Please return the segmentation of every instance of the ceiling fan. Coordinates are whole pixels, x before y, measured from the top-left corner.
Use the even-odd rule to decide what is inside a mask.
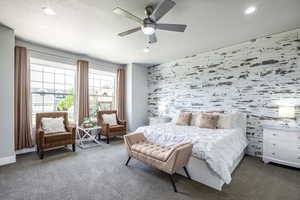
[[[187,26],[188,25],[178,24],[161,24],[157,23],[163,16],[173,8],[176,4],[174,1],[170,0],[162,0],[155,8],[151,5],[147,6],[146,5],[145,12],[146,17],[143,19],[138,17],[127,11],[123,9],[118,7],[113,10],[114,13],[123,16],[140,24],[140,26],[126,31],[118,34],[121,37],[131,34],[138,31],[142,30],[143,33],[148,36],[148,41],[149,43],[153,43],[157,42],[157,38],[155,33],[156,29],[168,31],[183,32],[184,32]]]

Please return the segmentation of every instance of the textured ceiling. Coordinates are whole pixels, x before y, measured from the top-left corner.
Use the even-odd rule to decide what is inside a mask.
[[[165,23],[180,23],[188,25],[185,33],[178,33],[157,31],[158,43],[151,45],[150,53],[144,53],[143,49],[147,46],[147,40],[141,31],[123,38],[117,37],[118,33],[137,26],[134,22],[116,15],[112,13],[112,9],[119,6],[132,12],[141,17],[144,15],[143,10],[146,5],[159,2],[149,0],[21,0],[0,0],[0,22],[14,29],[17,36],[26,40],[61,49],[83,54],[113,62],[124,63],[134,62],[143,63],[161,63],[208,50],[234,44],[267,34],[280,32],[300,27],[300,0],[215,0],[175,0],[177,4],[160,22]],[[52,16],[46,16],[40,8],[47,5],[47,1],[58,15]],[[244,16],[244,9],[251,5],[257,6],[257,11],[252,15]]]

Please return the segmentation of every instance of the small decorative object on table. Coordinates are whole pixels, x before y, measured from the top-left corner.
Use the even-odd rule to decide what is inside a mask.
[[[293,106],[279,106],[279,111],[278,109],[279,116],[283,121],[286,126],[288,126],[290,121],[292,120],[293,122],[295,119],[295,107]]]
[[[77,126],[76,131],[77,136],[79,145],[82,148],[86,148],[100,145],[101,144],[96,138],[100,133],[102,129],[100,126],[97,126],[96,122],[93,121],[87,118],[86,118],[82,124],[81,126]],[[91,142],[91,141],[95,143],[95,145],[87,145],[83,143],[85,142]]]
[[[92,119],[86,118],[85,118],[82,124],[82,127],[87,128],[91,128],[96,126],[98,124],[96,122],[91,120]]]

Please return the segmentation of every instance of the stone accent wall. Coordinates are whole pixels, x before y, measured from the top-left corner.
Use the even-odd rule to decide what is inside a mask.
[[[189,110],[198,111],[213,110],[240,111],[248,114],[247,136],[250,143],[248,150],[248,154],[257,156],[261,156],[262,152],[262,131],[261,120],[278,120],[278,105],[286,103],[299,105],[300,97],[300,29],[296,30],[267,36],[236,45],[187,57],[186,58],[148,68],[148,78],[149,90],[148,103],[150,116],[156,116],[163,113],[163,114],[172,116],[177,110]]]

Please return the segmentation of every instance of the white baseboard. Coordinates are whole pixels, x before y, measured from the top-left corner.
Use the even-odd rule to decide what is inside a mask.
[[[12,163],[15,163],[16,161],[16,156],[14,155],[12,156],[0,158],[0,166]]]
[[[26,153],[35,152],[36,150],[36,148],[34,147],[30,148],[29,148],[18,150],[16,150],[16,155],[25,154]]]

